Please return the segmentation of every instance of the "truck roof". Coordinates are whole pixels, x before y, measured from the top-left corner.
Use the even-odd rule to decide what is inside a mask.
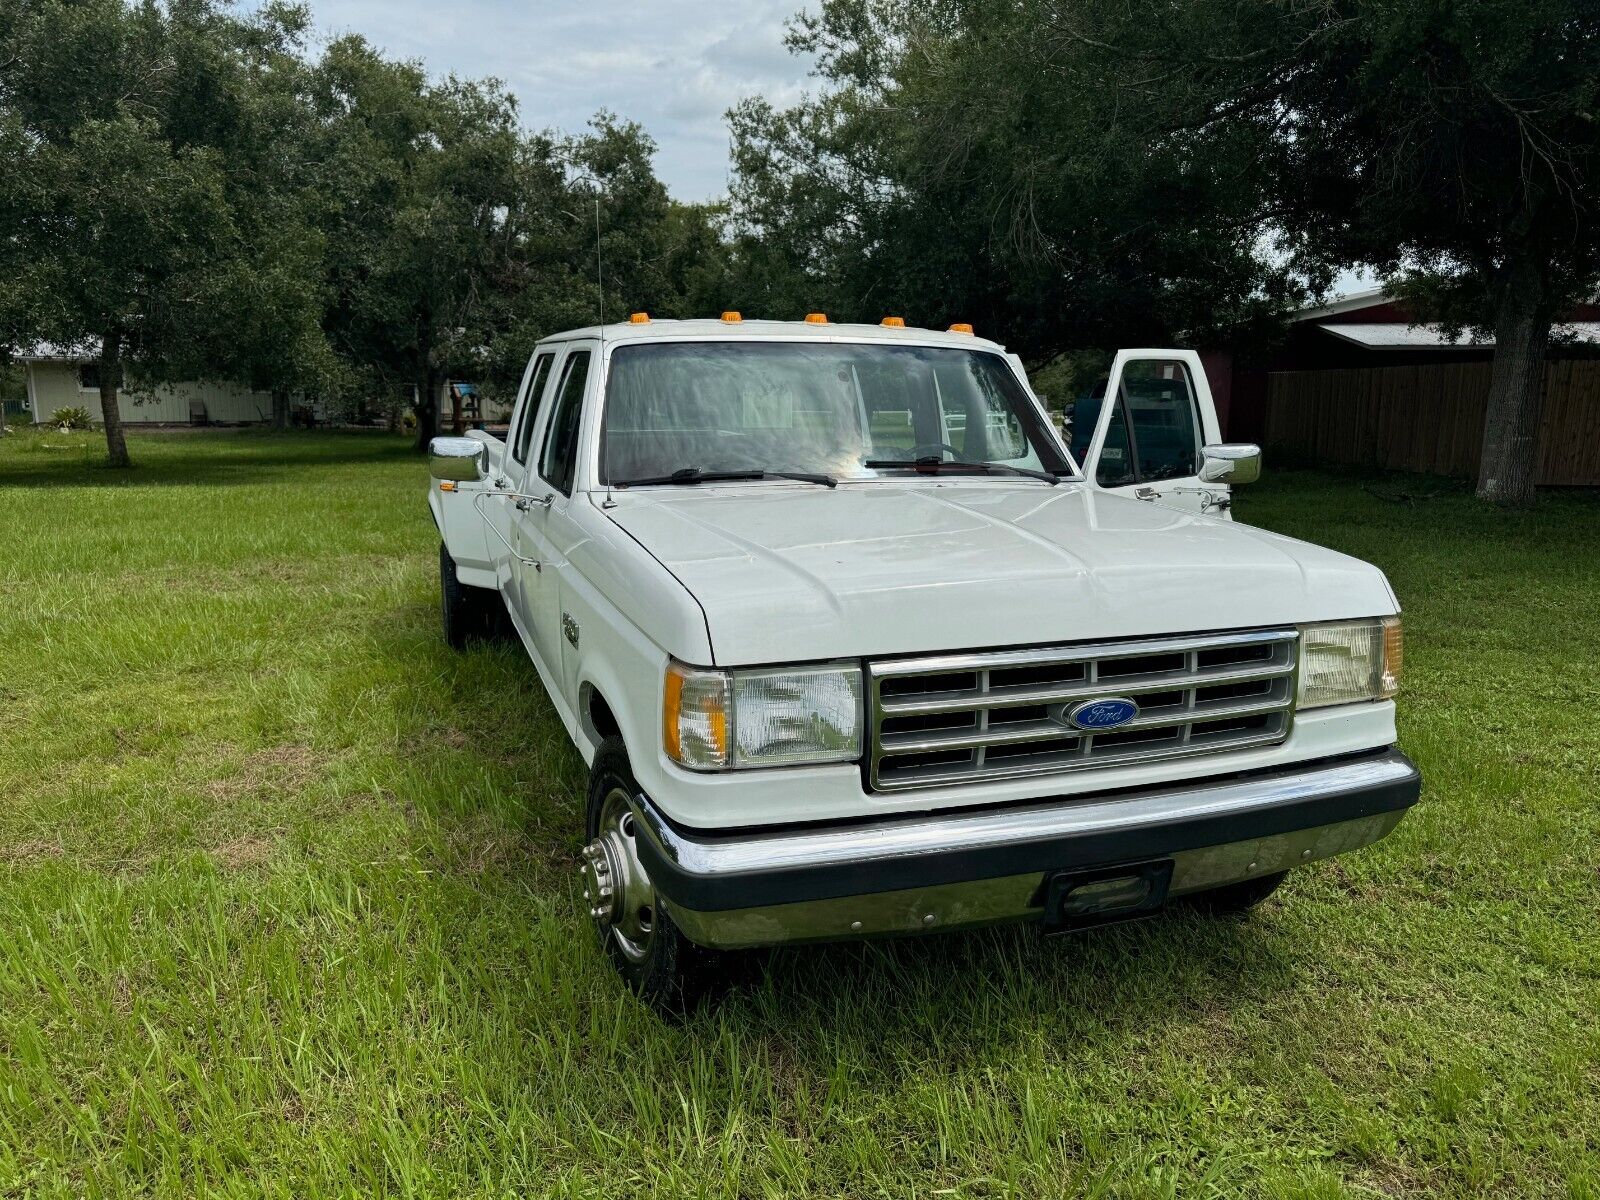
[[[619,322],[570,330],[547,336],[542,343],[588,338],[602,338],[606,341],[630,341],[716,338],[730,340],[741,339],[802,338],[826,341],[841,339],[866,340],[923,345],[941,345],[966,349],[981,348],[1004,353],[1004,347],[999,343],[967,333],[861,323],[820,323],[801,321],[694,319],[681,320],[651,317],[647,322]]]

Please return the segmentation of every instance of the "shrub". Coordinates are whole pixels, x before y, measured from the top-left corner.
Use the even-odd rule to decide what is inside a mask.
[[[64,431],[73,430],[86,430],[91,428],[92,423],[89,411],[83,407],[74,406],[55,409],[50,420]]]

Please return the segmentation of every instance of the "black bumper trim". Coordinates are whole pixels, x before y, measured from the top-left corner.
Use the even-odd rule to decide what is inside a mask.
[[[1411,770],[1405,778],[1313,795],[1251,809],[950,850],[905,855],[708,874],[685,869],[648,834],[637,839],[641,859],[657,891],[672,904],[696,911],[715,912],[942,885],[1027,873],[1083,869],[1158,858],[1181,852],[1303,830],[1409,808],[1420,798],[1420,776],[1407,758],[1387,749],[1380,756],[1403,761]],[[714,852],[719,845],[760,841],[760,835],[725,837],[693,835],[673,830],[678,840]],[[1094,797],[1072,796],[1031,802],[1031,806],[1058,804],[1082,807]],[[1264,779],[1305,772],[1318,764],[1299,763],[1280,772],[1261,773]],[[882,820],[861,824],[883,826]]]

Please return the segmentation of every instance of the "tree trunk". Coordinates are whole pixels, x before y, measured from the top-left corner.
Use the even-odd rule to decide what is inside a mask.
[[[286,389],[273,389],[271,396],[272,411],[271,420],[271,426],[274,430],[283,431],[289,429],[290,407],[290,395]]]
[[[436,433],[439,378],[437,370],[430,361],[423,369],[418,380],[419,395],[414,407],[417,423],[416,449],[420,452],[426,452],[429,442]]]
[[[1477,491],[1478,498],[1505,506],[1529,506],[1534,502],[1540,428],[1545,389],[1545,372],[1551,320],[1540,270],[1536,264],[1519,262],[1511,264],[1495,315],[1495,347],[1485,421]]]
[[[103,336],[99,358],[99,393],[107,447],[107,464],[115,469],[131,467],[119,406],[119,391],[121,379],[121,333],[109,333]]]

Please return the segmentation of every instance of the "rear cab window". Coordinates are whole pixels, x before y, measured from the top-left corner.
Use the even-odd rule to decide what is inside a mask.
[[[547,351],[537,355],[527,390],[521,400],[517,426],[510,432],[511,456],[518,464],[526,464],[528,452],[539,406],[554,358],[554,353]]]

